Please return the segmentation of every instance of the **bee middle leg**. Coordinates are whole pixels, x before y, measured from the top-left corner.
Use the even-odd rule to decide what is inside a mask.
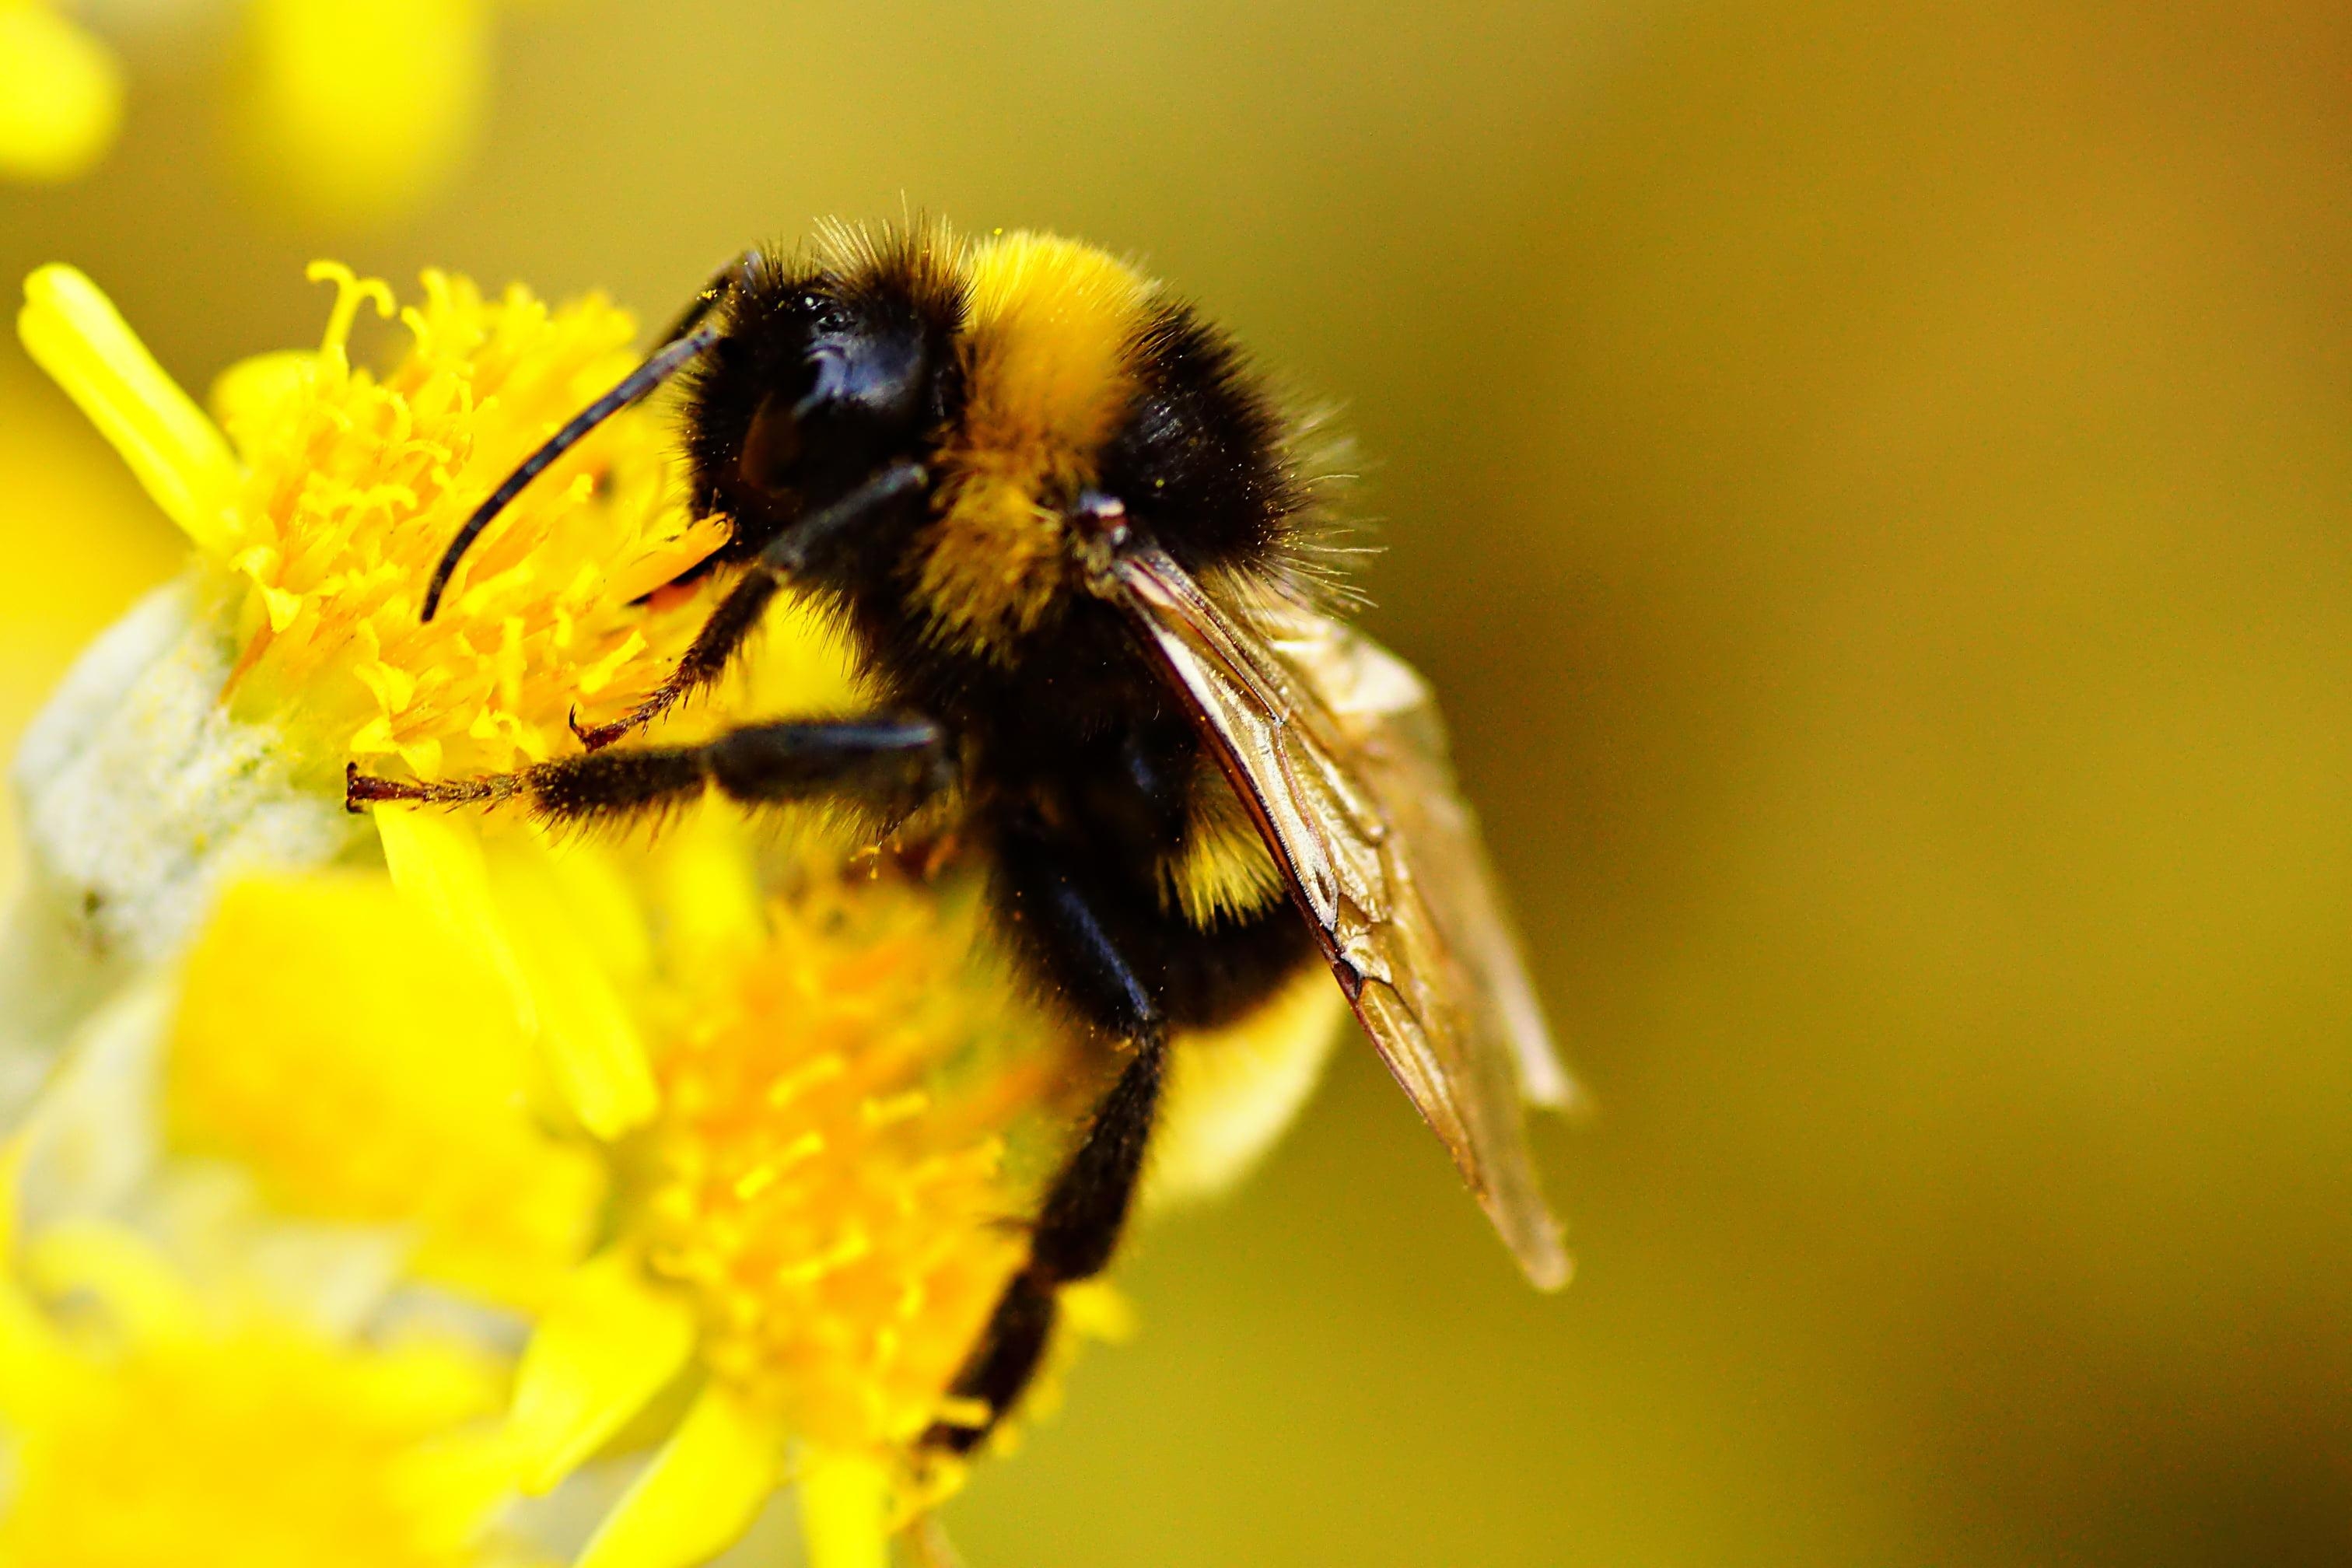
[[[824,798],[864,804],[887,813],[908,813],[950,781],[950,752],[940,725],[919,716],[880,716],[740,727],[701,745],[604,751],[540,763],[506,774],[423,784],[377,778],[359,773],[355,763],[347,771],[347,806],[385,801],[450,805],[517,803],[557,822],[575,822],[618,816],[688,803],[712,788],[742,804],[762,805]]]

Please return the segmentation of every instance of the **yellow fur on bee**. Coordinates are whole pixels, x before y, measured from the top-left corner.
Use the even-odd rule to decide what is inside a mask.
[[[1132,349],[1145,323],[1154,285],[1119,260],[1091,246],[1032,232],[1014,232],[976,243],[967,258],[968,313],[963,340],[967,398],[962,419],[941,454],[940,513],[930,536],[919,584],[936,637],[951,646],[991,650],[1033,627],[1065,583],[1066,553],[1060,510],[1095,479],[1097,453],[1127,414],[1133,390]]]
[[[1193,925],[1206,927],[1219,917],[1253,914],[1286,892],[1282,874],[1246,811],[1220,774],[1205,770],[1196,787],[1183,852],[1160,865],[1162,896],[1171,898]]]
[[[1276,1142],[1315,1087],[1334,1047],[1344,1037],[1349,1005],[1324,964],[1308,964],[1263,1005],[1224,1028],[1179,1035],[1171,1054],[1168,1080],[1141,1196],[1146,1212],[1159,1212],[1216,1196],[1237,1184]]]

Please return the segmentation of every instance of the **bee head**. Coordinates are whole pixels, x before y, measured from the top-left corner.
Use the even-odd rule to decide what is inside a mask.
[[[953,359],[953,322],[905,289],[824,273],[793,276],[762,269],[742,283],[729,306],[724,330],[697,370],[688,402],[688,443],[698,512],[728,515],[735,528],[729,555],[752,554],[854,490],[887,464],[919,456],[944,420]]]

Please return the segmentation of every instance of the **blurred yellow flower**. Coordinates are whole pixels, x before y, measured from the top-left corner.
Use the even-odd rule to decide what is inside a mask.
[[[494,0],[249,0],[245,71],[231,97],[233,129],[248,163],[279,194],[309,216],[343,223],[378,222],[414,208],[446,182],[475,142],[484,116],[491,71]]]
[[[354,869],[252,879],[231,886],[187,960],[163,1061],[163,1109],[169,1145],[180,1154],[225,1160],[252,1174],[270,1208],[288,1215],[393,1227],[414,1239],[411,1266],[423,1279],[501,1304],[536,1308],[586,1251],[605,1199],[604,1173],[584,1147],[551,1131],[543,1072],[494,972],[375,875]]]
[[[397,1333],[373,1344],[350,1343],[235,1289],[205,1289],[127,1229],[88,1222],[61,1223],[16,1247],[9,1242],[16,1205],[14,1182],[0,1182],[0,1448],[8,1458],[11,1482],[0,1502],[0,1562],[40,1568],[171,1568],[197,1560],[249,1568],[520,1568],[531,1560],[490,1537],[494,1517],[511,1493],[509,1464],[492,1421],[505,1382],[496,1361],[444,1336]]]
[[[123,91],[120,66],[110,52],[44,0],[0,0],[0,177],[32,182],[56,182],[75,179],[94,165],[110,146],[121,122]]]
[[[270,193],[302,216],[344,225],[377,224],[414,210],[448,184],[479,137],[490,89],[499,0],[243,0],[241,19],[238,67],[227,93],[227,127],[243,162]],[[71,20],[52,0],[0,0],[0,179],[60,183],[87,174],[110,150],[122,121],[124,69],[113,49]],[[135,14],[114,18],[135,35]]]

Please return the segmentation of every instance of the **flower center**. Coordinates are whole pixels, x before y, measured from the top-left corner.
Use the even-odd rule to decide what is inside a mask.
[[[649,1135],[641,1221],[647,1268],[694,1293],[703,1324],[704,1361],[810,1439],[835,1447],[903,1448],[929,1426],[1025,1246],[1017,1220],[1034,1206],[1034,1160],[1007,1159],[1005,1130],[1069,1075],[1055,1063],[1059,1037],[973,950],[978,900],[971,889],[924,889],[887,873],[873,880],[812,868],[803,886],[770,906],[770,931],[724,993],[688,1022],[658,1065],[665,1110]]]

